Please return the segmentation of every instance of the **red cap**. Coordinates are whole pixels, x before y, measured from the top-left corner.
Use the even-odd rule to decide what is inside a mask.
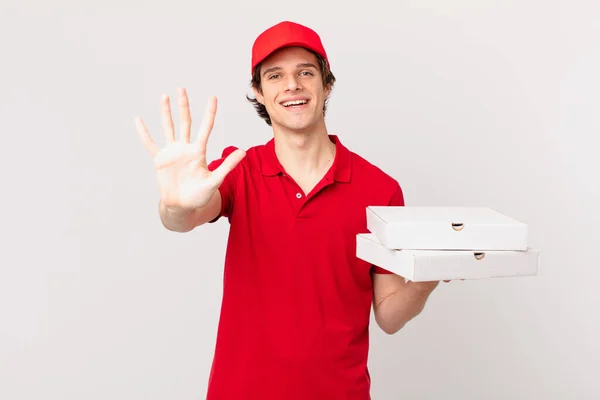
[[[253,45],[252,51],[251,74],[256,66],[273,52],[283,47],[292,46],[297,46],[306,48],[311,50],[322,56],[329,66],[329,61],[325,50],[318,34],[313,30],[300,24],[288,21],[283,21],[269,28],[260,34],[256,39]]]

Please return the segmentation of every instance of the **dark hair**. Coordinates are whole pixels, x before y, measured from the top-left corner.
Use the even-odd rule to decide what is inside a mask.
[[[316,56],[324,87],[331,85],[332,88],[336,80],[325,59],[320,55],[312,51],[307,49]],[[271,127],[271,120],[265,106],[259,102],[256,98],[252,98],[246,95],[247,100],[251,103],[260,117]],[[262,62],[260,63],[254,68],[250,84],[252,88],[256,88],[262,94],[260,70]],[[326,112],[328,99],[326,99],[323,108],[323,116]]]

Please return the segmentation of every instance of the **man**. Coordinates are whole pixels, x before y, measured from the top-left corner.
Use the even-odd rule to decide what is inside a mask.
[[[414,283],[358,259],[355,254],[357,234],[366,232],[366,207],[370,205],[405,205],[400,184],[378,168],[345,147],[337,136],[328,133],[325,122],[326,105],[335,81],[327,54],[317,33],[305,26],[286,21],[269,28],[258,36],[253,46],[251,68],[254,106],[259,114],[273,130],[273,138],[265,144],[244,151],[233,147],[226,148],[221,158],[209,164],[206,159],[206,146],[216,111],[216,98],[210,99],[197,140],[190,141],[190,117],[187,97],[183,88],[179,92],[181,139],[176,141],[168,98],[163,96],[163,114],[168,145],[160,151],[150,137],[142,121],[138,119],[138,132],[155,161],[160,192],[159,218],[167,229],[183,233],[226,216],[230,229],[224,271],[222,306],[215,352],[206,399],[315,400],[365,400],[370,398],[370,379],[367,366],[370,310],[372,305],[377,323],[386,333],[393,334],[421,312],[429,295],[439,282]]]

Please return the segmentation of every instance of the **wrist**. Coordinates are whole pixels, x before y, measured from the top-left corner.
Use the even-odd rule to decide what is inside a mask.
[[[161,200],[159,203],[161,209],[166,213],[170,215],[177,216],[184,216],[189,214],[193,212],[195,210],[192,208],[187,208],[179,206],[175,206],[167,205]]]

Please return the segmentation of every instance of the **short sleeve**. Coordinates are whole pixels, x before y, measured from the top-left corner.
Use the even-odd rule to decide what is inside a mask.
[[[220,214],[208,223],[213,223],[217,221],[222,217],[230,218],[232,214],[234,204],[235,184],[235,167],[226,177],[218,189],[222,199]],[[223,150],[221,157],[211,162],[208,166],[209,171],[213,171],[220,166],[227,157],[238,148],[230,145]]]
[[[389,200],[388,206],[405,206],[404,198],[404,194],[399,184],[397,186],[394,192],[391,197],[390,202]]]
[[[405,206],[403,192],[399,184],[391,196],[387,206]],[[380,274],[391,274],[393,273],[380,267],[372,265],[372,272]]]

